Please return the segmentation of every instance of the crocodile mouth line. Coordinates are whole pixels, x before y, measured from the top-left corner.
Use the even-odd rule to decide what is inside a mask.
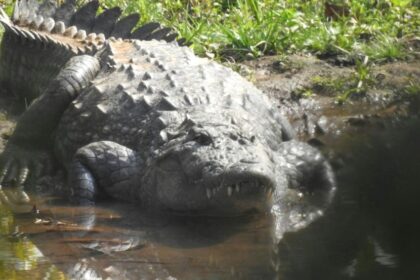
[[[222,183],[217,186],[213,187],[206,187],[205,193],[208,200],[214,199],[217,196],[221,194],[228,198],[237,196],[244,192],[249,190],[251,188],[256,190],[258,189],[262,190],[261,193],[264,193],[268,199],[271,199],[274,191],[274,187],[273,184],[267,182],[263,183],[262,181],[257,179],[258,180],[246,181],[238,182],[230,184],[224,184]]]

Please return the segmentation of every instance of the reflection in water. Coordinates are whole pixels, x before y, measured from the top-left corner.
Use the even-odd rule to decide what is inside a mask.
[[[64,279],[64,274],[58,270],[55,266],[48,263],[41,252],[38,249],[19,229],[15,224],[13,214],[3,206],[0,205],[0,279],[16,280],[21,279],[39,279],[36,277],[47,279]]]
[[[253,215],[227,219],[171,216],[142,213],[136,206],[111,203],[92,208],[65,206],[58,203],[52,205],[38,205],[41,213],[17,216],[17,222],[26,234],[48,258],[53,263],[70,278],[75,279],[249,279],[274,279],[276,275],[271,259],[274,237],[272,215]]]
[[[112,210],[104,204],[102,208],[95,208],[96,225],[87,232],[80,232],[69,230],[61,232],[61,254],[55,254],[55,259],[64,264],[60,268],[81,279],[83,273],[116,279],[139,279],[139,274],[145,279],[227,279],[231,278],[246,279],[251,276],[257,278],[273,278],[275,273],[270,267],[269,251],[271,248],[270,221],[268,216],[249,216],[238,219],[212,219],[173,217],[141,213],[136,207],[129,205],[118,205],[112,204]],[[54,209],[56,214],[55,218],[63,220],[69,209]],[[48,250],[40,239],[37,243],[44,251]],[[69,253],[73,256],[72,263],[65,264],[70,257]],[[74,262],[74,256],[78,256],[78,260]],[[83,279],[89,279],[85,275]]]
[[[154,213],[144,213],[134,205],[127,205],[110,202],[94,207],[73,207],[52,199],[37,203],[41,213],[12,216],[6,209],[0,209],[0,279],[38,279],[63,279],[64,275],[72,279],[295,279],[415,279],[418,270],[420,242],[420,226],[418,222],[418,161],[420,157],[420,125],[414,124],[398,128],[397,132],[386,132],[363,138],[350,136],[345,143],[338,143],[335,149],[345,154],[348,159],[345,167],[338,172],[339,187],[331,205],[326,211],[312,202],[314,198],[291,192],[288,202],[276,207],[269,214],[252,214],[243,217],[226,219],[170,216]],[[15,225],[26,235],[20,235]]]

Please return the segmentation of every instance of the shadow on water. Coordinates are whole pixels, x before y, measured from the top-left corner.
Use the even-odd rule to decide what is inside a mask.
[[[332,204],[323,216],[308,226],[296,231],[276,236],[276,229],[282,221],[270,214],[251,214],[246,216],[226,219],[172,216],[144,213],[135,206],[112,202],[89,208],[69,206],[54,199],[34,197],[39,213],[13,215],[5,209],[0,210],[0,279],[42,279],[62,279],[66,276],[75,279],[162,279],[416,279],[418,271],[420,240],[420,227],[418,221],[419,182],[420,136],[420,121],[412,121],[385,131],[375,130],[362,136],[358,133],[340,137],[340,141],[333,144],[332,149],[345,159],[343,166],[337,172],[339,187]]]
[[[278,246],[277,265],[281,279],[418,279],[419,275],[418,265],[420,261],[420,226],[418,218],[420,213],[419,206],[420,190],[419,186],[420,134],[420,121],[416,119],[383,131],[374,129],[363,136],[359,133],[343,136],[335,148],[345,159],[345,166],[338,171],[338,191],[334,201],[325,216],[299,232],[286,234]]]

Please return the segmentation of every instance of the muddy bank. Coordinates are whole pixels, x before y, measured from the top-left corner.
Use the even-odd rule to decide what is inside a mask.
[[[415,115],[419,112],[420,79],[420,59],[401,62],[394,62],[381,65],[371,65],[344,67],[337,66],[312,56],[300,56],[296,55],[281,59],[277,57],[266,57],[253,61],[246,62],[240,66],[240,72],[276,101],[278,106],[290,120],[301,138],[306,139],[316,138],[323,139],[340,136],[344,131],[376,126],[383,127],[391,124],[400,119]]]

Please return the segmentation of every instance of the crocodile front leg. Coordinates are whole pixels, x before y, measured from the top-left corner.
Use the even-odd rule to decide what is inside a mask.
[[[84,55],[74,57],[67,63],[65,67],[50,84],[45,93],[32,103],[28,109],[21,117],[17,124],[16,128],[3,153],[0,158],[0,188],[3,183],[15,181],[17,185],[22,191],[22,198],[26,197],[23,192],[23,187],[30,176],[35,178],[42,174],[50,171],[52,155],[51,157],[52,137],[53,133],[63,113],[69,104],[94,78],[100,69],[99,62],[95,57]]]
[[[92,143],[81,148],[77,151],[68,171],[68,184],[71,190],[72,201],[81,204],[92,204],[95,200],[109,196],[123,200],[135,200],[138,196],[138,188],[140,184],[139,176],[143,163],[139,156],[132,150],[126,147],[110,141],[101,141]]]

